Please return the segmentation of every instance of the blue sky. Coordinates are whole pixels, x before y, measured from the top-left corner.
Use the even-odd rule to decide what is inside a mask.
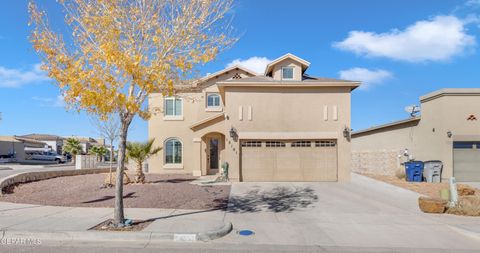
[[[405,105],[418,104],[418,97],[434,90],[449,87],[480,87],[480,59],[478,55],[480,24],[480,0],[452,1],[424,0],[420,1],[344,0],[318,1],[314,0],[279,1],[238,0],[233,11],[235,28],[241,39],[230,49],[222,53],[217,60],[201,68],[202,73],[216,72],[233,63],[260,70],[268,61],[290,52],[311,62],[308,74],[316,76],[364,80],[364,87],[352,93],[352,128],[356,130],[408,117],[404,109]],[[0,112],[4,113],[0,124],[0,135],[40,133],[95,136],[96,132],[84,114],[65,110],[58,90],[38,68],[39,60],[27,39],[29,32],[26,0],[2,0],[0,4]],[[148,137],[146,121],[135,119],[128,139],[133,140],[144,140]],[[62,12],[55,0],[42,0],[41,4],[55,21],[61,21]],[[55,27],[61,27],[63,23],[56,23]]]

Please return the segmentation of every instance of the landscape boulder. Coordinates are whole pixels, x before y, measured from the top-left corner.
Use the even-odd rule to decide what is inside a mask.
[[[461,196],[468,196],[475,195],[475,188],[473,188],[469,186],[461,184],[458,184],[457,189],[458,195]]]
[[[426,213],[444,213],[448,202],[444,200],[425,197],[419,197],[418,202],[419,202],[419,206],[422,211]]]
[[[129,176],[125,173],[124,174],[123,183],[124,185],[129,184],[132,182]],[[112,179],[111,186],[114,186],[116,182],[116,172],[113,172],[111,176]],[[105,186],[106,185],[110,183],[110,176],[108,172],[104,181]]]
[[[454,207],[448,208],[447,213],[452,214],[458,215],[473,216],[480,216],[480,196],[476,195],[469,195],[467,196],[461,196],[459,197],[457,205]]]

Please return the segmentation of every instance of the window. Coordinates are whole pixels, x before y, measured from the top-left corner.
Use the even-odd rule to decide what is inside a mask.
[[[311,147],[311,141],[295,141],[297,142],[292,142],[291,145],[291,147]]]
[[[319,141],[315,141],[315,147],[334,147],[336,146],[336,142],[333,140],[321,140]]]
[[[293,79],[293,67],[283,67],[282,70],[282,79],[285,80],[289,80]]]
[[[167,116],[182,116],[182,99],[173,97],[166,97],[165,100],[165,104],[164,115]]]
[[[207,107],[220,107],[220,96],[217,94],[208,94],[207,97]]]
[[[182,144],[178,139],[172,138],[173,139],[168,139],[165,143],[165,154],[164,152],[165,158],[165,164],[181,164],[182,162]]]
[[[284,147],[286,146],[284,142],[274,141],[267,141],[266,143],[266,147]]]
[[[480,142],[453,142],[453,148],[456,149],[473,149],[475,144],[476,144],[477,150],[480,146]]]
[[[261,141],[246,141],[242,143],[242,147],[261,147],[262,145],[261,146]]]

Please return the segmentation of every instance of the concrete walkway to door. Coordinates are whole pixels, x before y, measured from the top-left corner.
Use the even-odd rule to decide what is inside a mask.
[[[480,220],[477,218],[446,215],[431,215],[422,213],[416,204],[419,194],[359,175],[353,174],[351,182],[345,183],[233,183],[229,207],[225,220],[233,222],[234,232],[223,238],[214,242],[217,243],[296,245],[309,245],[341,247],[389,248],[444,249],[457,250],[461,249],[472,250],[480,250],[480,239],[462,232],[461,227],[468,224],[480,227]],[[245,237],[234,233],[241,229],[249,229],[255,232],[254,236]]]

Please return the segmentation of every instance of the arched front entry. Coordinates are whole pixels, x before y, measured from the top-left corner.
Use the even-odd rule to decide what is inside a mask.
[[[202,175],[214,175],[219,173],[221,168],[223,154],[225,149],[225,137],[223,134],[216,132],[205,134],[202,138],[202,147],[204,147],[202,154]]]

